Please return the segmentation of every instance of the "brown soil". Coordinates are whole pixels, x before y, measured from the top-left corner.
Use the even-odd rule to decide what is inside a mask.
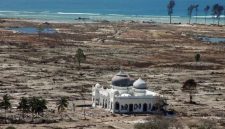
[[[149,89],[164,95],[168,100],[169,108],[173,109],[177,112],[176,117],[181,120],[185,126],[194,121],[199,121],[203,119],[209,119],[217,123],[218,128],[225,128],[225,122],[225,43],[220,43],[215,44],[207,43],[194,39],[195,35],[204,35],[225,37],[225,27],[198,25],[179,25],[136,23],[122,22],[124,23],[88,23],[66,24],[52,23],[51,26],[57,29],[58,33],[53,35],[49,34],[42,34],[40,39],[35,35],[15,33],[1,29],[0,42],[0,97],[7,93],[12,97],[12,110],[7,114],[8,118],[19,119],[20,112],[16,110],[20,97],[40,96],[48,100],[48,108],[43,118],[55,121],[50,124],[22,124],[12,125],[20,129],[28,128],[43,129],[49,128],[53,129],[57,127],[64,128],[97,128],[107,129],[118,128],[132,128],[135,123],[153,115],[114,115],[100,109],[93,109],[87,108],[87,120],[83,120],[81,108],[76,108],[75,113],[72,109],[72,103],[78,105],[83,103],[81,96],[80,97],[81,86],[84,86],[85,92],[86,103],[91,103],[91,87],[98,82],[106,87],[110,87],[110,81],[113,75],[118,72],[121,67],[136,79],[140,76],[149,83]],[[198,104],[188,104],[188,94],[181,92],[182,83],[188,79],[195,79],[198,84],[198,92],[194,97],[194,101]],[[57,112],[56,103],[61,96],[65,96],[69,97],[70,105],[68,109],[64,114],[63,121]],[[7,27],[36,26],[40,23],[6,19],[0,25],[2,28]],[[73,59],[77,48],[82,48],[87,56],[86,62],[82,63],[82,70],[77,70],[77,64]],[[196,64],[194,57],[196,53],[201,53],[201,61]],[[4,128],[12,124],[1,124],[0,127]],[[4,111],[0,109],[0,116],[4,116]],[[30,113],[26,119],[30,121]]]

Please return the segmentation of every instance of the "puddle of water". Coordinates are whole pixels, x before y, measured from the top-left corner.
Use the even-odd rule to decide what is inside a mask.
[[[38,28],[32,27],[10,27],[12,28],[7,28],[7,30],[10,30],[15,31],[19,33],[30,34],[38,34]],[[44,30],[40,33],[51,34],[56,33],[56,30],[51,28],[47,28],[43,29]]]
[[[219,37],[209,37],[205,36],[201,36],[197,38],[201,40],[201,41],[213,43],[225,43],[225,38]]]

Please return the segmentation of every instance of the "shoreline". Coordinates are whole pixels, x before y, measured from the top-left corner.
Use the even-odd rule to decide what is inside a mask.
[[[104,14],[84,13],[62,13],[64,12],[51,13],[47,12],[46,14],[31,12],[27,13],[26,15],[18,14],[19,15],[12,14],[7,16],[6,14],[0,16],[0,19],[20,19],[28,21],[44,22],[59,23],[86,23],[103,22],[101,21],[110,22],[122,22],[126,21],[141,22],[146,22],[165,23],[169,23],[169,16],[165,15],[134,15],[114,14]],[[196,16],[192,16],[191,23],[192,24],[206,24],[208,25],[213,24],[217,24],[217,19],[210,15],[206,16],[197,16],[197,23],[196,20]],[[188,24],[189,18],[188,16],[172,16],[172,22],[175,24]],[[220,19],[222,19],[220,21],[221,25],[225,25],[225,17],[223,14]],[[8,12],[6,11],[1,11],[4,12]],[[206,21],[205,23],[205,19],[206,17]]]
[[[57,24],[84,24],[101,23],[112,23],[116,24],[123,23],[134,23],[143,24],[147,24],[170,25],[188,26],[198,25],[213,26],[218,26],[217,23],[206,24],[202,23],[192,23],[190,24],[188,23],[174,22],[170,24],[171,23],[164,22],[150,21],[136,20],[138,21],[132,20],[121,20],[117,21],[101,20],[95,20],[97,21],[91,20],[74,20],[74,22],[65,21],[51,20],[38,19],[26,18],[6,18],[0,17],[0,23],[4,23],[6,21],[23,22],[33,23],[38,24],[46,23]],[[219,26],[225,26],[224,24],[220,24]]]

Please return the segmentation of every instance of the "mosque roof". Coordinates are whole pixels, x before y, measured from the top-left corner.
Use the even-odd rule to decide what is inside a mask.
[[[145,81],[140,78],[133,83],[133,87],[136,89],[147,89],[147,85]]]

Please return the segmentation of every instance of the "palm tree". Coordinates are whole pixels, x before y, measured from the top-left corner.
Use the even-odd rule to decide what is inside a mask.
[[[197,92],[197,84],[194,79],[190,79],[186,81],[185,81],[182,88],[182,91],[185,92],[189,93],[190,98],[189,96],[190,100],[190,101],[188,102],[193,103],[192,99],[193,99],[192,95]]]
[[[199,5],[197,3],[194,8],[195,8],[196,16],[196,24],[197,22],[198,10]]]
[[[214,4],[212,8],[212,14],[216,17],[218,21],[218,26],[220,23],[220,17],[224,9],[224,7],[223,6],[218,4]]]
[[[10,98],[11,97],[7,94],[3,96],[3,99],[1,103],[0,102],[0,107],[5,110],[5,124],[6,122],[7,117],[6,119],[7,116],[7,110],[11,108]]]
[[[204,8],[205,16],[205,25],[206,23],[206,18],[208,14],[208,12],[210,8],[210,6],[208,5]]]
[[[42,116],[43,114],[45,109],[47,109],[47,101],[45,99],[41,98],[39,98],[37,102],[37,106],[35,111],[37,114]]]
[[[170,25],[171,23],[172,16],[173,12],[173,9],[175,5],[175,1],[174,0],[170,0],[167,6],[168,12],[169,17],[170,15]]]
[[[62,116],[62,112],[64,112],[66,108],[67,108],[69,103],[68,104],[68,99],[65,97],[61,97],[61,98],[57,103],[58,108],[58,112],[61,114],[61,118],[64,118]]]
[[[82,62],[86,60],[86,57],[82,49],[78,48],[76,52],[76,53],[75,57],[78,63],[79,67],[80,70],[81,64],[80,66],[81,62]]]
[[[29,112],[30,110],[29,100],[27,98],[23,97],[20,99],[19,106],[16,108],[22,111],[22,116],[24,120],[24,114]]]
[[[198,62],[200,61],[201,56],[198,52],[195,56],[195,61]]]
[[[192,14],[193,10],[195,7],[196,6],[192,4],[188,7],[188,11],[189,21],[189,25],[191,22]]]
[[[47,106],[47,101],[44,99],[36,97],[33,97],[29,100],[30,110],[32,113],[32,122],[34,118],[34,114],[41,115],[43,115],[44,110],[48,108],[47,107],[46,104]]]
[[[225,24],[225,9],[224,9],[223,13],[224,17],[224,26]],[[225,6],[223,7],[225,8]]]

